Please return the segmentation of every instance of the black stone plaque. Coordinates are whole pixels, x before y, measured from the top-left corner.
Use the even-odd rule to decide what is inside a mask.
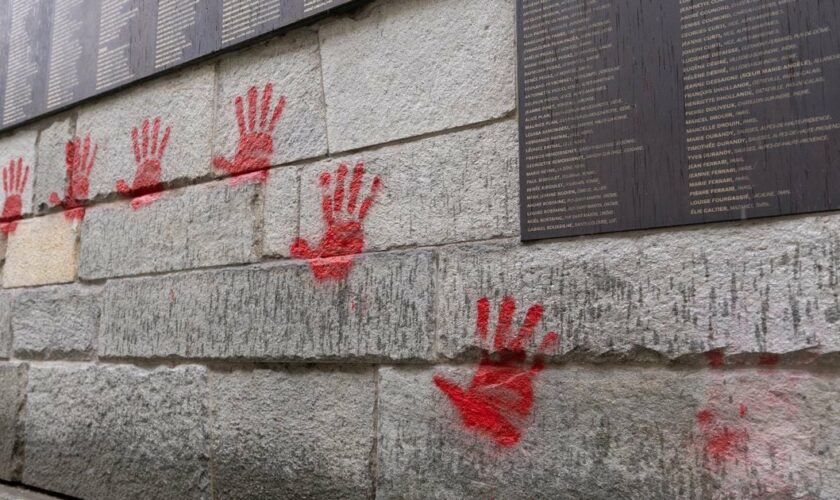
[[[518,25],[521,236],[526,240],[840,209],[840,2],[817,0],[518,0]]]
[[[284,29],[337,8],[364,1],[356,0],[0,0],[0,130],[15,126],[47,113],[64,109],[83,100],[245,43],[255,38]]]

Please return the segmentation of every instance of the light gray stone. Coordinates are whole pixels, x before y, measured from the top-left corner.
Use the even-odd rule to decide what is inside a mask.
[[[10,162],[14,162],[15,172],[17,168],[17,160],[22,159],[22,166],[24,171],[28,171],[28,175],[22,191],[18,193],[21,199],[21,215],[32,213],[33,185],[35,181],[36,147],[38,132],[32,128],[26,128],[17,130],[0,138],[0,174],[7,170],[10,177],[12,173]],[[3,212],[8,196],[17,194],[13,191],[6,192],[5,187],[2,195],[3,205],[0,206],[0,213]]]
[[[12,343],[11,318],[13,300],[13,296],[10,292],[0,293],[0,358],[9,358],[12,351]]]
[[[322,190],[318,180],[323,172],[331,172],[335,183],[335,172],[342,161],[348,165],[343,211],[346,217],[348,191],[354,167],[358,161],[365,164],[366,174],[357,204],[357,208],[369,193],[373,177],[377,175],[382,179],[383,186],[363,222],[366,250],[380,250],[398,247],[441,244],[518,235],[517,135],[515,121],[502,123],[380,149],[352,156],[321,162],[302,168],[300,191],[300,235],[316,248],[326,229],[321,204]],[[268,223],[266,227],[266,242],[283,241],[288,232],[286,226]],[[266,203],[279,205],[289,190],[283,186],[269,184]],[[281,254],[282,248],[267,245],[267,252]]]
[[[358,18],[343,18],[327,23],[320,28],[321,52],[327,111],[330,152],[342,151],[465,125],[503,116],[515,109],[515,69],[514,2],[510,0],[408,0],[404,1],[380,1]]]
[[[73,115],[66,114],[56,118],[42,129],[39,134],[37,148],[37,164],[35,168],[33,201],[36,211],[43,212],[51,208],[49,201],[50,194],[54,192],[63,198],[67,186],[66,147],[67,143],[75,134],[75,120]]]
[[[265,189],[264,216],[263,214],[264,227],[263,246],[265,254],[286,257],[290,257],[290,247],[299,234],[299,183],[300,173],[298,167],[283,167],[271,171]]]
[[[556,330],[562,338],[561,353],[573,356],[596,357],[612,355],[652,354],[670,359],[721,349],[728,355],[750,353],[791,353],[807,349],[817,352],[834,352],[840,348],[840,306],[837,281],[838,263],[834,257],[840,250],[840,216],[829,215],[788,218],[559,241],[532,245],[476,245],[448,249],[442,253],[438,306],[438,347],[445,356],[458,357],[478,346],[474,330],[477,299],[488,295],[494,306],[491,318],[496,321],[496,306],[505,294],[515,297],[521,315],[531,303],[542,303],[546,310],[535,343],[547,331]]]
[[[271,166],[325,154],[327,150],[326,127],[326,113],[324,105],[317,34],[307,29],[300,29],[243,50],[224,56],[218,65],[218,87],[215,132],[213,143],[214,157],[221,156],[233,163],[240,138],[234,102],[237,97],[242,97],[244,115],[247,121],[249,107],[247,95],[250,87],[255,86],[258,92],[257,128],[261,114],[265,84],[273,85],[272,102],[267,117],[271,116],[280,97],[285,96],[285,105],[281,116],[272,134],[273,151],[269,160]]]
[[[522,438],[512,446],[500,446],[486,435],[464,426],[460,413],[432,381],[436,373],[466,388],[475,368],[430,368],[381,368],[380,375],[377,498],[491,498],[612,499],[837,498],[840,493],[840,478],[836,473],[836,456],[840,445],[837,377],[767,370],[742,370],[731,372],[627,368],[592,368],[546,369],[534,381],[534,403],[530,414],[517,423]]]
[[[371,498],[373,482],[370,476],[370,463],[374,440],[375,381],[372,370],[338,370],[326,368],[276,372],[264,370],[211,374],[211,389],[214,399],[213,444],[215,496],[227,499],[263,498],[364,499]]]
[[[0,500],[55,500],[58,498],[40,493],[18,487],[13,487],[0,484]]]
[[[0,363],[0,480],[11,481],[19,479],[23,463],[24,423],[23,412],[25,401],[26,373],[27,365],[21,364]]]
[[[138,128],[138,143],[142,157],[143,132],[142,122],[149,118],[149,144],[154,143],[153,125],[155,117],[161,116],[158,145],[163,138],[166,127],[170,127],[170,135],[161,160],[161,178],[163,182],[194,180],[212,175],[211,143],[213,123],[214,67],[209,64],[181,71],[94,102],[81,108],[76,126],[77,134],[84,136],[89,134],[98,147],[95,163],[90,174],[90,198],[116,192],[116,181],[123,180],[131,187],[138,168],[132,140],[132,129]]]
[[[92,499],[133,498],[141,499],[154,498],[166,499],[209,498],[210,492],[207,426],[209,422],[207,375],[203,368],[193,366],[148,370],[128,366],[66,365],[52,364],[30,368],[26,410],[26,462],[23,475],[23,483],[64,494]]]
[[[169,276],[108,281],[105,289],[103,325],[100,340],[100,357],[138,357],[239,358],[261,360],[402,360],[429,359],[432,350],[433,320],[434,259],[431,252],[372,254],[356,258],[347,280],[316,281],[307,261],[288,261],[270,265],[184,273]]]
[[[205,184],[168,192],[152,204],[135,209],[127,202],[98,206],[88,210],[82,229],[79,275],[84,279],[92,279],[250,262],[258,259],[257,238],[260,209],[261,187],[260,183],[243,181],[235,184],[220,182]]]
[[[88,358],[93,354],[99,321],[100,312],[99,287],[58,286],[24,290],[16,297],[12,319],[13,347],[16,358],[54,359],[69,358]]]

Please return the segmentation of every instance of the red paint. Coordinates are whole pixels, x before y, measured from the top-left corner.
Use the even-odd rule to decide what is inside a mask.
[[[291,245],[291,255],[296,258],[308,260],[317,280],[345,279],[350,270],[355,255],[362,252],[364,245],[364,231],[362,223],[382,185],[380,177],[374,176],[369,193],[359,206],[358,202],[365,172],[363,163],[359,161],[354,168],[348,198],[345,206],[345,182],[349,167],[343,163],[337,168],[334,189],[331,194],[332,175],[327,172],[321,173],[320,182],[323,192],[321,205],[326,228],[317,248],[312,249],[307,241],[299,238]]]
[[[98,145],[92,147],[89,134],[84,139],[74,138],[66,143],[66,154],[65,158],[67,177],[66,191],[62,200],[56,192],[51,193],[49,200],[53,206],[62,206],[65,210],[65,217],[69,220],[81,219],[84,215],[83,202],[87,199],[89,190],[89,176],[95,162]]]
[[[163,187],[161,180],[161,163],[168,144],[171,129],[167,126],[161,138],[160,131],[161,119],[159,115],[154,120],[151,131],[149,119],[144,119],[141,125],[141,133],[136,127],[132,129],[131,135],[135,160],[137,167],[134,179],[130,187],[123,179],[116,182],[116,190],[123,195],[135,197],[147,195],[161,191]],[[151,197],[136,202],[132,200],[132,207],[136,209],[154,202],[157,198]]]
[[[280,96],[269,118],[269,110],[271,112],[273,87],[271,83],[266,83],[262,98],[258,106],[258,90],[256,86],[252,86],[247,93],[248,102],[247,121],[243,107],[243,100],[241,96],[235,97],[235,111],[240,137],[234,157],[231,162],[221,155],[214,158],[214,166],[218,169],[234,175],[257,170],[267,169],[271,164],[271,158],[274,151],[273,134],[275,127],[281,116],[286,102],[284,96]],[[259,113],[259,121],[256,120]]]
[[[139,196],[132,199],[130,203],[131,207],[135,210],[137,210],[145,206],[150,205],[159,199],[163,196],[163,192],[156,192],[145,195]]]
[[[733,460],[746,453],[747,444],[749,440],[749,435],[745,429],[733,429],[719,421],[718,416],[710,409],[706,408],[697,413],[698,425],[703,436],[705,453],[718,463]],[[746,415],[746,408],[743,404],[739,406],[739,417],[743,419]]]
[[[713,367],[720,367],[725,365],[724,354],[722,350],[718,349],[704,353],[708,364]]]
[[[4,168],[2,172],[3,186],[5,197],[2,213],[0,216],[0,231],[7,236],[16,230],[18,220],[22,217],[22,195],[28,179],[29,171],[29,167],[23,164],[23,158],[18,157],[17,160],[11,159],[8,166]]]
[[[235,187],[241,185],[255,183],[264,183],[268,178],[269,174],[269,170],[263,170],[261,171],[253,172],[240,175],[230,178],[229,182],[231,186]]]
[[[510,338],[512,318],[516,308],[514,300],[506,296],[501,303],[493,345],[494,353],[487,351],[487,339],[489,331],[489,301],[484,297],[477,302],[476,330],[482,349],[482,357],[477,371],[468,387],[464,389],[439,375],[434,375],[434,381],[438,388],[443,391],[458,410],[465,426],[486,436],[501,446],[508,447],[520,442],[523,420],[531,414],[534,399],[533,380],[545,366],[539,357],[559,341],[556,332],[549,332],[540,344],[536,358],[529,367],[526,363],[527,355],[523,347],[532,339],[533,331],[543,316],[543,307],[538,304],[531,306],[516,337]]]
[[[780,360],[779,355],[775,354],[761,354],[759,357],[758,364],[764,366],[774,366],[778,364]]]

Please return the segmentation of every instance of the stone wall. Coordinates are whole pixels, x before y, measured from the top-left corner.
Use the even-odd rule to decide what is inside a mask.
[[[823,214],[528,243],[519,243],[514,0],[381,0],[92,102],[0,137],[5,194],[0,339],[0,480],[60,495],[88,498],[840,498],[840,215]]]

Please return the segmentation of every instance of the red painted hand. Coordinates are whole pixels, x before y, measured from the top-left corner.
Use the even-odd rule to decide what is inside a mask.
[[[270,167],[274,147],[272,135],[275,127],[281,116],[285,105],[285,97],[280,97],[270,117],[268,116],[272,103],[273,84],[269,83],[265,85],[259,113],[259,123],[257,123],[257,103],[258,91],[256,86],[252,86],[248,91],[248,119],[246,124],[241,95],[235,98],[235,110],[240,136],[236,152],[232,162],[221,156],[214,157],[214,164],[216,168],[234,175]]]
[[[346,208],[344,204],[345,192],[345,182],[349,167],[343,163],[337,168],[334,193],[329,192],[332,176],[327,172],[322,173],[320,181],[323,190],[322,201],[322,209],[326,230],[317,248],[313,249],[305,239],[298,239],[291,245],[291,253],[294,258],[309,259],[311,267],[317,279],[342,279],[346,277],[352,264],[353,256],[362,252],[364,245],[364,233],[362,222],[372,205],[381,186],[381,179],[375,175],[368,195],[361,204],[357,204],[365,171],[364,164],[360,162],[354,168]]]
[[[460,413],[462,421],[466,427],[484,434],[502,446],[512,446],[520,440],[523,421],[531,412],[533,405],[533,380],[544,367],[540,356],[558,342],[558,335],[554,332],[548,333],[538,347],[537,356],[531,366],[526,365],[525,344],[529,342],[543,314],[543,307],[537,304],[530,307],[516,337],[510,338],[512,320],[516,308],[514,299],[506,296],[501,302],[492,353],[487,349],[489,314],[489,300],[483,297],[478,302],[477,332],[482,349],[482,357],[477,371],[467,389],[462,388],[441,376],[435,374],[434,382],[447,396]]]
[[[22,212],[22,194],[25,188],[27,182],[29,171],[29,167],[23,164],[23,158],[18,158],[16,162],[13,158],[7,167],[3,169],[2,174],[5,197],[2,214],[0,217],[0,231],[7,235],[13,232],[16,228],[18,219],[20,219]]]
[[[161,190],[161,161],[166,149],[170,134],[170,127],[167,126],[159,142],[161,119],[158,115],[154,120],[150,135],[149,119],[144,119],[141,126],[142,132],[142,141],[136,127],[132,129],[131,134],[135,159],[137,167],[133,183],[130,187],[124,180],[119,180],[116,185],[117,191],[124,195],[131,196],[138,196]]]
[[[70,218],[81,218],[84,213],[82,208],[83,202],[88,197],[89,187],[89,176],[95,162],[98,145],[94,145],[92,152],[90,146],[90,137],[88,134],[82,142],[78,137],[67,142],[65,161],[66,165],[67,179],[66,191],[62,200],[54,191],[50,196],[48,201],[55,206],[60,206],[69,211],[65,214]]]

